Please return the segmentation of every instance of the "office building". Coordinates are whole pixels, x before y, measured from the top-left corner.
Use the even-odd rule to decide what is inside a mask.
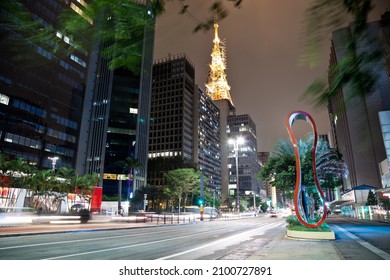
[[[151,105],[150,140],[149,141],[149,158],[181,156],[185,160],[194,161],[194,106],[195,84],[195,70],[193,65],[190,61],[184,54],[175,56],[171,56],[155,60],[153,67],[153,75]]]
[[[219,136],[219,110],[211,100],[195,83],[195,69],[189,58],[184,53],[154,60],[153,74],[149,147],[149,161],[180,158],[185,162],[190,163],[201,171],[210,190],[218,195],[220,191],[220,159]],[[148,184],[156,186],[163,186],[163,179],[161,173],[150,172],[148,179]]]
[[[366,66],[372,70],[377,80],[373,92],[369,93],[364,93],[364,97],[355,96],[351,99],[352,87],[348,85],[344,86],[328,104],[329,113],[331,121],[332,133],[332,137],[331,141],[342,155],[349,169],[349,178],[344,182],[343,191],[351,189],[360,185],[367,185],[377,188],[381,187],[381,174],[379,168],[380,164],[386,157],[386,153],[380,125],[379,112],[390,110],[389,60],[385,56],[389,49],[389,11],[383,15],[381,21],[369,22],[367,33],[370,39],[358,41],[357,48],[358,52],[366,51],[371,52],[379,49],[384,51],[385,58]],[[347,40],[353,33],[353,27],[351,25],[345,28],[334,31],[332,35],[332,42],[330,60],[330,68],[347,56]],[[366,199],[362,198],[358,203],[365,203]]]
[[[195,100],[195,70],[191,61],[183,54],[171,55],[154,60],[153,71],[150,123],[149,144],[149,161],[172,161],[176,158],[183,162],[194,163],[194,158],[195,136],[196,132],[194,122]],[[164,182],[163,174],[154,172],[149,174],[148,179],[148,184],[155,186],[163,186]],[[168,163],[163,165],[167,167]]]
[[[238,175],[239,193],[240,196],[244,196],[250,193],[260,194],[260,183],[256,176],[260,170],[260,161],[258,160],[257,145],[256,127],[252,119],[247,113],[243,115],[234,115],[228,116],[227,121],[228,125],[227,127],[228,139],[235,139],[242,138],[242,141],[235,147],[238,149],[237,160],[236,157],[235,148],[233,143],[229,142],[229,154],[228,158],[229,170],[229,188],[231,195],[237,188],[237,177]],[[236,162],[238,162],[238,169],[236,166]]]
[[[107,59],[99,55],[105,45],[97,45],[95,51],[90,60],[91,64],[86,90],[86,96],[83,111],[84,112],[79,141],[77,170],[81,173],[99,173],[102,179],[103,193],[107,195],[115,195],[120,192],[123,200],[130,200],[137,188],[146,186],[148,151],[149,123],[154,40],[155,19],[148,5],[140,2],[128,7],[134,14],[145,18],[144,24],[134,27],[138,29],[134,34],[134,43],[132,51],[135,56],[141,57],[132,68],[133,70],[123,67],[119,67],[113,70],[109,66]],[[125,169],[117,163],[125,160],[129,157],[139,165],[135,170]]]
[[[208,187],[215,197],[216,198],[221,199],[221,159],[220,136],[220,114],[219,109],[206,93],[198,87],[198,96],[195,100],[197,105],[198,110],[195,110],[195,120],[197,120],[197,129],[198,133],[196,135],[197,139],[194,153],[198,155],[195,162],[199,169],[207,180]]]
[[[105,174],[120,175],[127,172],[117,167],[115,163],[128,157],[136,158],[142,166],[131,181],[123,185],[144,185],[146,180],[149,105],[155,19],[145,3],[138,2],[127,8],[134,10],[134,14],[143,14],[146,20],[137,34],[137,55],[142,58],[136,67],[140,71],[130,71],[122,67],[112,70],[108,65],[109,61],[101,55],[104,46],[97,41],[93,44],[92,49],[70,48],[73,44],[71,35],[62,33],[54,28],[58,23],[60,16],[65,9],[70,9],[81,15],[89,1],[71,0],[53,0],[39,1],[26,0],[20,1],[26,9],[24,14],[19,10],[13,15],[1,4],[2,19],[15,16],[15,22],[23,23],[19,16],[28,15],[45,30],[53,30],[47,40],[39,42],[29,40],[29,33],[23,33],[4,24],[1,28],[2,38],[8,37],[1,46],[0,59],[0,151],[15,158],[22,157],[40,169],[50,169],[54,164],[48,157],[58,157],[56,168],[65,167],[75,169],[77,174],[100,173],[105,194],[116,194],[118,182],[113,180],[103,180]],[[128,196],[131,188],[127,188],[123,195]]]
[[[0,55],[0,151],[11,158],[23,158],[31,164],[40,169],[47,169],[52,168],[52,162],[48,157],[58,157],[56,168],[66,167],[71,168],[75,167],[84,100],[84,96],[87,77],[89,54],[84,50],[78,49],[66,56],[60,55],[72,43],[71,38],[52,28],[51,39],[44,42],[35,42],[28,39],[32,34],[26,33],[14,25],[2,24],[0,28],[2,40]],[[21,16],[25,15],[42,28],[56,26],[58,18],[62,11],[70,6],[82,5],[76,1],[35,1],[28,0],[22,1],[16,12],[9,7],[16,3],[1,2],[1,17],[22,25],[26,27],[28,23]]]

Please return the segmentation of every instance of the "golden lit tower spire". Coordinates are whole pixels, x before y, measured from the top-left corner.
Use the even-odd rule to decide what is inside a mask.
[[[210,66],[210,71],[208,79],[208,83],[206,85],[206,89],[207,93],[211,98],[213,100],[227,100],[231,103],[229,104],[234,107],[229,91],[230,87],[227,81],[225,72],[226,66],[226,57],[225,46],[223,42],[219,39],[218,34],[218,25],[215,18],[214,28],[215,32],[215,36],[213,41],[214,45],[211,56],[212,60]]]

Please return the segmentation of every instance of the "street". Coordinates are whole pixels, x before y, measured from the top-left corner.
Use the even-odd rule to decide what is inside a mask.
[[[331,218],[327,220],[327,222],[334,232],[336,236],[336,240],[332,242],[335,247],[343,258],[347,260],[371,260],[390,259],[390,224],[353,219],[347,218],[340,217],[336,218]]]
[[[7,260],[134,260],[226,260],[267,259],[278,243],[297,244],[297,251],[282,252],[281,259],[302,259],[298,252],[303,250],[306,243],[310,246],[326,246],[336,252],[336,259],[356,260],[373,259],[371,260],[390,259],[390,224],[376,223],[339,217],[333,217],[326,220],[335,233],[337,239],[333,241],[313,241],[291,240],[285,237],[286,231],[285,217],[272,218],[268,215],[264,214],[257,217],[237,220],[218,220],[176,225],[126,228],[127,229],[88,230],[80,230],[69,232],[0,237],[0,259]],[[327,255],[319,257],[327,260]]]
[[[259,218],[230,221],[220,221],[200,222],[191,224],[106,231],[85,231],[70,233],[64,233],[0,238],[0,258],[9,260],[16,259],[32,260],[37,259],[85,259],[89,260],[108,259],[134,259],[141,260],[164,259],[216,259],[225,255],[243,242],[248,242],[252,236],[264,235],[277,233],[283,237],[285,221],[281,219],[276,220]]]

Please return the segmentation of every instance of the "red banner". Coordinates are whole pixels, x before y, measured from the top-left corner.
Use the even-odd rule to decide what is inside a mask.
[[[92,196],[91,207],[91,212],[99,212],[101,208],[102,200],[102,187],[94,187]]]

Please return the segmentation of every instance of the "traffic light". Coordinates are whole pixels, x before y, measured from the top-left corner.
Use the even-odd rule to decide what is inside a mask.
[[[198,204],[199,206],[203,206],[204,204],[204,199],[203,198],[199,198],[198,200]]]

